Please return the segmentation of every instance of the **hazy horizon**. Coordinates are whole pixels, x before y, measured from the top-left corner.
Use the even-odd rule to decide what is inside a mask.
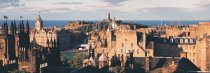
[[[33,20],[40,14],[44,20],[101,20],[105,18],[107,18],[107,14],[110,12],[112,16],[114,16],[119,20],[210,20],[210,16],[208,16],[208,15],[210,11],[210,1],[208,0],[90,0],[92,1],[86,0],[34,0],[1,0],[0,3],[0,9],[1,7],[0,16],[3,20],[2,16],[8,16],[10,20],[11,19],[19,19],[19,16],[23,16],[23,19]]]

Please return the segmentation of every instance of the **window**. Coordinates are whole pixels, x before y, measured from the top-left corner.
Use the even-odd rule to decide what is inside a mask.
[[[139,54],[139,49],[137,49],[137,54]]]
[[[123,49],[121,49],[121,53],[123,53]]]
[[[121,47],[124,47],[124,43],[123,44],[122,42]]]
[[[131,43],[131,47],[133,47],[133,43]]]
[[[173,43],[174,41],[174,39],[170,39],[170,42]]]
[[[180,43],[183,43],[183,39],[180,39]]]
[[[190,32],[188,32],[188,36],[190,36]]]
[[[193,39],[190,39],[190,43],[194,43]]]
[[[167,40],[165,39],[162,40],[164,41],[162,42],[167,43]]]
[[[195,56],[195,53],[193,53],[193,56]]]
[[[193,46],[193,49],[195,49],[195,46]]]
[[[127,42],[127,38],[126,37],[125,42]]]
[[[185,49],[189,48],[187,47],[189,46],[185,46]]]
[[[136,51],[133,49],[130,51],[133,53]]]
[[[185,39],[185,43],[188,43],[188,39]]]

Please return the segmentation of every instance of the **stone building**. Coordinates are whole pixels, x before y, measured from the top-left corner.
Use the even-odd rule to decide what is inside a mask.
[[[36,18],[35,23],[35,28],[31,29],[30,32],[30,41],[31,43],[34,39],[36,42],[36,43],[42,47],[48,47],[48,45],[47,43],[51,43],[54,41],[50,41],[55,39],[55,40],[59,38],[61,46],[60,45],[61,50],[66,50],[77,47],[84,43],[84,39],[86,38],[86,34],[81,32],[70,31],[65,29],[54,27],[44,28],[43,25],[44,25],[40,15]],[[51,46],[51,45],[49,46],[50,48]]]
[[[59,45],[56,43],[59,43],[59,39],[53,39],[51,43],[48,42],[47,46],[51,45],[53,46],[49,48],[47,48],[41,47],[33,40],[31,43],[30,40],[30,36],[29,38],[30,32],[30,30],[28,20],[24,26],[24,21],[22,20],[23,21],[19,21],[18,27],[16,27],[16,22],[14,21],[11,22],[10,28],[8,28],[7,20],[3,22],[0,36],[0,52],[1,50],[0,57],[1,57],[0,60],[1,64],[0,65],[0,72],[2,73],[6,73],[9,71],[15,70],[15,69],[28,71],[28,72],[32,73],[49,72],[49,69],[59,66],[60,62],[60,52]]]
[[[154,55],[154,49],[153,51],[154,46],[154,42],[150,40],[148,40],[147,36],[150,36],[144,31],[137,31],[136,29],[130,29],[132,28],[128,25],[122,25],[118,24],[115,22],[115,18],[113,17],[114,18],[109,21],[109,26],[105,29],[93,31],[89,32],[89,37],[88,41],[89,49],[89,56],[91,56],[95,59],[97,60],[101,59],[102,56],[106,56],[107,60],[109,66],[115,66],[117,65],[112,65],[114,61],[119,63],[117,64],[118,66],[120,61],[121,65],[125,64],[127,59],[130,54],[133,54],[133,57],[145,57],[149,56],[153,57]],[[96,60],[96,63],[100,63],[99,65],[100,69],[102,65],[103,67],[104,62],[99,61],[97,62]],[[133,27],[135,28],[135,26]]]
[[[180,27],[176,26],[173,27],[173,31],[171,28],[172,27],[168,27],[162,28],[159,32],[159,30],[155,32],[154,36],[157,35],[158,35],[158,37],[154,37],[155,43],[155,56],[161,56],[168,57],[166,56],[175,57],[181,57],[185,56],[194,64],[203,71],[209,71],[209,58],[208,47],[209,31],[208,27],[210,27],[210,23],[208,22],[199,22],[199,24],[184,26]],[[172,35],[170,33],[176,33]],[[169,31],[168,29],[170,28],[171,30]],[[180,31],[175,31],[178,30]],[[169,33],[166,33],[167,32]]]
[[[49,45],[47,44],[48,42],[49,39],[49,43],[54,42],[50,40],[58,39],[57,38],[56,32],[59,30],[56,28],[44,29],[43,26],[43,22],[40,15],[36,18],[35,23],[35,28],[30,30],[30,41],[31,43],[34,39],[35,40],[37,44],[43,47],[47,47]]]
[[[207,40],[202,39],[202,40],[197,38],[193,36],[195,31],[192,31],[192,29],[198,29],[199,26],[171,26],[144,28],[136,29],[135,25],[132,30],[129,25],[117,24],[115,23],[115,19],[111,19],[108,21],[109,25],[106,29],[97,30],[89,32],[88,44],[89,46],[89,58],[93,58],[97,68],[97,66],[101,69],[102,67],[105,68],[107,67],[103,65],[108,63],[108,67],[116,70],[116,72],[126,71],[130,72],[131,71],[135,71],[136,68],[142,68],[143,66],[143,69],[137,69],[140,70],[144,70],[142,71],[137,71],[140,72],[149,72],[153,73],[158,72],[170,73],[175,72],[183,72],[181,71],[187,72],[194,71],[194,72],[202,70],[203,71],[208,71],[208,54],[206,50],[207,50]],[[186,68],[181,68],[186,66],[190,66]],[[139,66],[138,63],[143,63]],[[164,64],[160,66],[157,66],[161,64]],[[105,61],[106,57],[108,60]],[[204,49],[199,49],[199,48],[203,48]],[[203,60],[201,61],[198,60]]]

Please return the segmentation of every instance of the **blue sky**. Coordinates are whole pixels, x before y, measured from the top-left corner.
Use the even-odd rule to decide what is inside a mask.
[[[210,0],[0,0],[0,15],[2,20],[2,16],[6,15],[11,19],[19,19],[19,16],[23,16],[24,19],[35,19],[39,13],[39,12],[43,19],[48,20],[99,20],[103,19],[107,17],[107,13],[109,12],[118,19],[123,20],[176,20],[209,20],[210,18]]]

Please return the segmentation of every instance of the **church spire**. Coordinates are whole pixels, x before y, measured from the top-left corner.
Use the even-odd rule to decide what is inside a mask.
[[[6,20],[4,27],[4,30],[6,36],[8,33],[8,25]]]
[[[17,28],[16,25],[16,21],[14,19],[13,23],[14,27],[13,25],[13,31],[15,35],[16,33]]]
[[[26,33],[29,34],[30,30],[29,23],[27,19],[26,26]]]
[[[108,20],[111,21],[111,16],[109,11],[108,16]]]
[[[3,35],[4,33],[4,29],[5,25],[4,27],[5,23],[5,20],[2,25],[2,31],[1,31]]]
[[[19,21],[18,28],[18,34],[22,33],[21,32],[21,21]]]
[[[36,30],[40,30],[43,29],[43,22],[40,15],[39,14],[35,21],[35,28]]]
[[[24,21],[22,19],[21,25],[21,29],[22,33],[23,33],[25,29],[24,25]]]
[[[12,20],[10,27],[10,34],[12,34],[13,36],[14,32],[14,24]]]

